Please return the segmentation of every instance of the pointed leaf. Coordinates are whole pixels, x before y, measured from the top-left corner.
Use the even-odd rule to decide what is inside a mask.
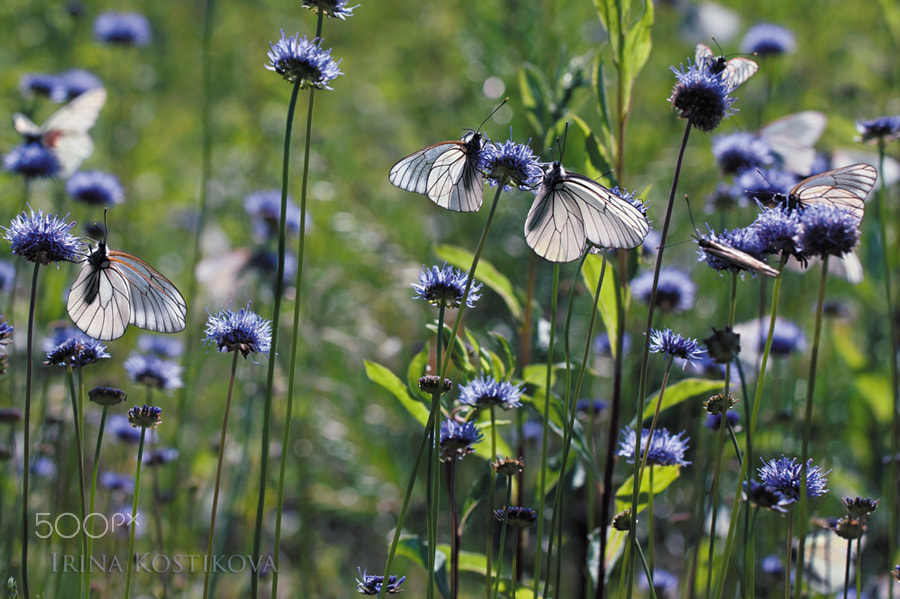
[[[365,365],[366,373],[369,379],[388,391],[398,399],[403,407],[424,427],[428,420],[429,410],[419,401],[411,397],[408,392],[406,385],[387,368],[379,364],[365,360]]]
[[[700,396],[707,397],[723,390],[723,382],[714,380],[694,378],[689,378],[667,386],[662,401],[661,411],[679,404],[687,400]],[[644,421],[652,417],[655,411],[659,393],[658,389],[645,400]]]
[[[475,277],[475,281],[483,284],[501,297],[507,306],[511,315],[516,322],[520,322],[522,318],[522,309],[514,291],[513,287],[508,278],[501,273],[488,261],[481,259]],[[434,248],[435,254],[449,264],[465,271],[471,267],[473,254],[467,250],[455,246],[441,245]]]

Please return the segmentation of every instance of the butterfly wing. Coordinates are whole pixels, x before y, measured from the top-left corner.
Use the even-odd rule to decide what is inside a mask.
[[[877,178],[877,170],[869,164],[858,163],[824,172],[805,179],[796,185],[791,192],[790,199],[801,205],[807,205],[817,203],[827,203],[850,212],[861,220],[864,213],[864,201],[874,185]]]
[[[102,245],[84,264],[70,289],[67,300],[67,310],[75,325],[90,337],[102,340],[110,340],[118,338],[123,335],[131,317],[131,293],[128,281],[116,270],[102,267],[106,248]],[[98,259],[94,259],[97,252],[104,252]]]
[[[721,72],[721,68],[717,69],[718,59],[714,54],[709,46],[702,43],[698,43],[695,49],[695,63],[701,68],[712,71],[714,73]]]
[[[107,97],[105,89],[97,88],[83,93],[48,118],[41,128],[41,140],[44,146],[51,150],[57,158],[61,167],[60,177],[65,178],[75,172],[84,160],[90,156],[93,150],[93,144],[88,132],[95,123]]]
[[[580,256],[587,241],[604,248],[631,248],[639,246],[649,231],[649,224],[643,213],[636,207],[593,180],[575,173],[566,173],[559,164],[555,163],[545,176],[526,220],[525,233],[527,243],[537,254],[552,262],[569,262]]]
[[[166,333],[173,333],[183,330],[186,325],[186,302],[176,287],[160,273],[140,258],[127,253],[115,250],[109,250],[110,267],[129,283],[131,311],[129,323],[144,329]]]
[[[20,113],[15,113],[13,117],[14,121],[14,126],[17,133],[26,139],[33,140],[39,139],[42,133],[41,129],[26,116]]]
[[[813,147],[823,132],[826,126],[827,118],[823,113],[816,111],[805,111],[777,119],[760,129],[758,136],[767,142],[773,152],[778,156],[783,170],[803,176],[809,175],[816,157],[816,153]]]
[[[460,212],[474,212],[480,209],[483,198],[483,176],[475,164],[477,153],[483,144],[483,139],[479,133],[471,132],[460,141],[443,142],[429,146],[402,159],[393,166],[389,174],[389,181],[394,185],[405,190],[426,195],[437,205],[448,210]]]
[[[722,76],[728,88],[729,92],[731,92],[757,72],[758,68],[758,64],[754,61],[743,57],[735,57],[728,60],[723,71]]]
[[[716,241],[706,238],[697,238],[698,244],[705,252],[735,265],[741,269],[745,270],[749,270],[772,277],[778,277],[779,271],[762,261],[745,252]]]

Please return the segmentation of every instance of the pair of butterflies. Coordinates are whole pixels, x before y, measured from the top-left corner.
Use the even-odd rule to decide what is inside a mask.
[[[67,297],[67,310],[75,325],[90,337],[102,340],[111,340],[121,337],[129,324],[146,329],[166,333],[182,331],[186,324],[186,302],[176,287],[165,277],[142,259],[122,251],[108,249],[104,239],[87,257]],[[93,151],[93,143],[88,132],[96,121],[107,96],[103,87],[84,92],[48,118],[42,125],[38,126],[27,117],[18,113],[14,115],[14,128],[26,141],[40,143],[56,158],[60,167],[58,174],[61,178],[68,178]]]
[[[525,227],[525,241],[538,255],[552,262],[570,262],[580,257],[589,243],[606,248],[633,248],[641,243],[649,231],[649,223],[641,210],[631,203],[595,181],[579,174],[566,171],[558,161],[545,166],[543,178],[527,217]],[[425,195],[440,207],[456,212],[476,212],[483,202],[483,175],[477,167],[477,156],[487,142],[478,131],[470,131],[460,141],[447,141],[429,146],[402,159],[390,169],[389,182],[402,189]]]

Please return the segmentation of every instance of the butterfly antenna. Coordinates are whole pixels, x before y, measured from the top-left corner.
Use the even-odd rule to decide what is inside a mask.
[[[486,118],[482,121],[477,130],[479,133],[489,119],[492,117],[509,101],[509,97],[506,97],[501,103],[492,110]]]
[[[724,56],[724,51],[715,36],[713,35],[711,38],[713,42],[719,50],[720,56]]]
[[[689,216],[692,226],[695,232],[700,233],[696,226],[695,222],[693,218],[691,207],[688,194],[685,194],[684,197],[686,203]]]

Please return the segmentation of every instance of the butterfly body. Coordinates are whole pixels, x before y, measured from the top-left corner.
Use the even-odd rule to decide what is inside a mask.
[[[706,70],[715,75],[720,75],[728,88],[729,93],[751,77],[758,69],[758,65],[755,61],[742,57],[734,57],[728,60],[723,56],[715,56],[711,49],[706,44],[698,43],[695,49],[695,63],[701,68]]]
[[[121,337],[130,323],[144,329],[167,333],[173,333],[185,329],[186,302],[175,286],[160,273],[140,258],[124,252],[108,249],[105,242],[100,242],[87,258],[70,290],[67,302],[67,310],[75,325],[88,335],[96,339],[109,340]]]
[[[93,126],[107,97],[105,89],[98,88],[84,92],[48,118],[40,127],[24,115],[17,113],[13,117],[16,131],[28,142],[37,142],[49,150],[59,162],[60,168],[59,177],[68,178],[93,151],[93,143],[88,133],[89,129]]]
[[[425,195],[441,208],[459,212],[474,212],[480,209],[483,199],[483,175],[477,167],[478,154],[485,145],[486,139],[478,131],[470,131],[460,140],[443,142],[431,145],[400,160],[390,169],[389,180],[393,185],[405,190]]]
[[[743,251],[722,243],[705,237],[700,236],[695,239],[699,246],[707,253],[733,264],[743,270],[749,270],[772,277],[778,277],[779,271],[762,261]]]
[[[831,170],[808,177],[796,185],[787,196],[783,194],[774,194],[773,204],[781,203],[791,210],[802,209],[811,204],[824,203],[843,209],[862,219],[864,212],[865,200],[877,180],[877,170],[869,164],[859,163]]]
[[[559,162],[554,162],[545,172],[543,179],[526,219],[525,236],[527,244],[540,256],[552,262],[569,262],[578,258],[584,250],[587,243],[606,248],[631,248],[639,246],[649,231],[649,224],[643,212],[631,203],[595,181],[576,173],[566,172]]]

